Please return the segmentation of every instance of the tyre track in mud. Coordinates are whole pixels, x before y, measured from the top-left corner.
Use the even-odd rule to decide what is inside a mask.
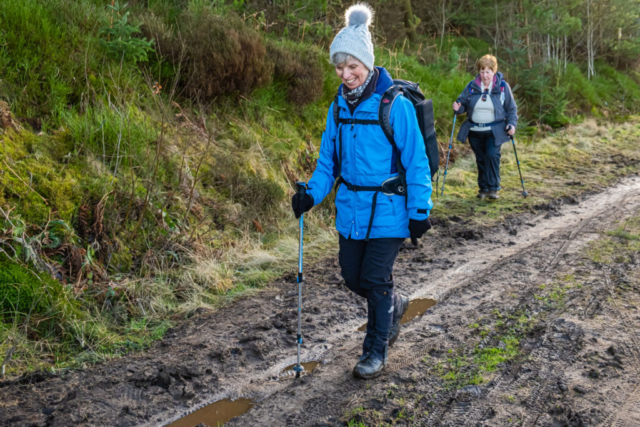
[[[627,395],[622,406],[619,410],[612,413],[602,425],[609,427],[624,427],[633,425],[632,423],[640,422],[640,382]],[[603,275],[610,298],[621,321],[625,331],[631,338],[633,349],[634,367],[636,375],[640,375],[640,346],[636,337],[636,333],[632,329],[638,330],[638,328],[632,328],[631,321],[628,317],[621,309],[619,304],[611,291],[610,273],[605,269]],[[632,415],[634,411],[636,416]]]
[[[533,373],[529,375],[521,375],[515,378],[508,374],[503,373],[495,380],[496,384],[480,400],[471,402],[474,411],[467,414],[465,426],[474,426],[485,416],[491,404],[490,397],[502,394],[512,394],[532,379],[536,377],[530,399],[525,403],[528,410],[521,421],[521,425],[525,426],[534,425],[545,410],[544,402],[556,390],[558,382],[567,382],[563,374],[554,372],[547,362],[552,354],[549,341],[550,331],[557,317],[548,318],[543,341],[539,349],[535,349],[530,353],[531,363],[528,369],[533,369]],[[573,229],[564,241],[546,267],[532,278],[532,284],[540,283],[553,278],[549,273],[557,265],[560,258],[577,238],[586,233],[599,233],[606,227],[597,227],[604,217],[608,223],[617,221],[625,216],[625,212],[617,206],[624,207],[630,199],[637,196],[639,192],[635,191],[623,198],[616,207],[606,209],[581,223],[579,227]],[[521,299],[526,300],[533,295],[533,290]]]
[[[625,193],[611,201],[612,207],[606,207],[593,213],[577,225],[573,222],[556,231],[533,245],[516,250],[506,257],[494,261],[479,273],[441,291],[432,293],[438,301],[437,308],[442,308],[454,295],[492,284],[486,279],[516,260],[540,250],[552,244],[556,249],[548,263],[528,277],[529,286],[541,283],[552,278],[550,274],[559,263],[561,258],[583,233],[597,233],[597,228],[603,220],[610,222],[623,217],[625,213],[622,208],[639,195],[638,189],[629,188]],[[498,395],[520,387],[522,383],[534,377],[539,379],[534,388],[527,406],[531,412],[525,416],[523,425],[533,425],[544,409],[544,403],[556,387],[557,376],[546,362],[553,351],[544,342],[542,347],[531,352],[531,356],[534,362],[534,374],[515,379],[508,375],[504,375],[495,380],[496,385],[489,390],[483,398],[467,402],[458,402],[451,412],[442,410],[432,414],[423,425],[435,425],[439,423],[474,426],[487,412],[490,395]],[[300,416],[287,418],[287,425],[301,425],[310,426],[328,424],[349,407],[347,399],[341,397],[324,399],[316,395],[307,399],[308,407],[299,403],[293,410],[304,412]],[[400,354],[395,348],[382,380],[406,366],[413,365],[424,357],[428,348],[433,346],[433,342],[408,349],[402,349]],[[344,369],[336,377],[317,380],[333,383],[329,393],[322,393],[330,397],[335,391],[341,396],[351,396],[367,387],[363,382],[351,379],[349,369]],[[231,425],[269,425],[260,423],[265,415],[257,408],[249,414],[234,421]],[[403,336],[422,329],[430,316],[426,315],[403,328]],[[456,275],[442,272],[436,280],[448,280],[451,284]],[[552,318],[548,323],[545,337],[549,337],[549,329],[553,324]],[[350,348],[349,354],[357,353],[358,345]],[[430,295],[428,291],[417,294],[421,297]],[[584,246],[590,239],[585,239],[580,246]],[[310,391],[304,389],[300,394]],[[341,382],[340,375],[345,377]]]
[[[228,425],[315,425],[327,423],[366,398],[367,382],[352,379],[351,369],[356,361],[362,337],[356,328],[366,321],[363,305],[333,278],[338,270],[335,261],[326,266],[309,271],[302,311],[314,321],[304,324],[303,334],[306,339],[302,362],[314,360],[324,362],[315,371],[295,382],[277,377],[283,368],[295,362],[295,345],[292,332],[297,287],[292,281],[275,284],[273,289],[202,318],[172,333],[147,353],[100,365],[88,371],[78,372],[32,384],[0,385],[0,425],[150,425],[164,425],[219,399],[249,397],[257,403],[248,413],[231,421]],[[399,258],[394,275],[399,290],[413,298],[434,298],[439,302],[423,316],[404,326],[401,338],[390,352],[390,363],[383,376],[374,381],[387,381],[392,375],[420,362],[428,350],[456,344],[465,332],[464,312],[488,312],[510,287],[533,287],[538,273],[554,263],[554,268],[562,264],[563,254],[573,246],[567,242],[591,231],[603,218],[618,215],[606,206],[613,202],[617,208],[626,203],[632,191],[640,188],[640,178],[630,178],[602,193],[586,198],[581,204],[563,206],[560,211],[522,216],[516,237],[503,230],[490,233],[484,240],[471,242],[435,236],[421,250],[404,250]],[[457,404],[451,411],[437,407],[428,420],[453,420],[480,418],[486,408],[475,401]],[[508,387],[514,380],[507,375],[497,381],[499,387]],[[495,275],[503,275],[506,281],[496,288]],[[43,408],[54,408],[54,417],[43,413]],[[449,244],[451,250],[444,252],[438,249],[441,244]],[[422,382],[438,385],[427,377]],[[533,398],[533,406],[543,398]]]

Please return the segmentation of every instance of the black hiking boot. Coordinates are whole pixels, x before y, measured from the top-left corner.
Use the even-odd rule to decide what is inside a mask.
[[[489,191],[488,195],[486,196],[490,199],[495,200],[499,199],[499,196],[497,191],[495,190],[491,190],[493,191]]]
[[[476,197],[480,199],[484,199],[488,196],[489,192],[482,190],[480,190],[477,195]]]
[[[386,366],[387,362],[386,357],[382,357],[372,352],[365,360],[359,361],[353,369],[353,373],[354,377],[362,379],[371,379],[376,377],[380,375]]]
[[[392,346],[399,336],[400,331],[401,327],[401,320],[403,316],[407,311],[409,306],[409,299],[399,294],[395,295],[396,300],[394,306],[394,312],[393,321],[389,335],[388,344],[389,347]]]

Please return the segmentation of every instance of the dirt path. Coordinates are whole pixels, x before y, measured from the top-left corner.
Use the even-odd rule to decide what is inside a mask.
[[[282,370],[295,362],[296,286],[293,280],[284,280],[271,290],[173,330],[148,352],[59,377],[32,376],[17,383],[0,383],[0,425],[165,425],[209,403],[224,399],[250,398],[255,402],[250,411],[228,423],[236,426],[335,425],[350,411],[360,412],[364,425],[393,424],[418,425],[640,425],[640,318],[632,307],[633,293],[620,302],[614,293],[621,274],[585,264],[581,252],[615,221],[638,213],[640,209],[640,178],[628,178],[604,192],[570,204],[552,204],[512,220],[497,230],[467,230],[463,221],[445,223],[447,232],[432,237],[421,250],[403,249],[394,274],[398,288],[413,299],[432,298],[438,302],[421,317],[405,325],[382,378],[367,382],[354,380],[350,373],[359,353],[362,333],[356,330],[366,321],[364,304],[349,293],[341,283],[336,263],[333,259],[306,274],[303,360],[322,362],[313,372],[296,381],[281,375]],[[522,361],[501,364],[489,382],[475,388],[446,388],[436,370],[457,354],[460,360],[478,345],[505,345],[503,336],[468,327],[475,322],[490,332],[512,324],[527,330],[520,341]],[[563,306],[557,308],[551,288],[561,277],[579,277],[584,286],[562,293]],[[539,320],[531,330],[510,319],[516,315]],[[609,364],[593,373],[591,369],[593,360]],[[590,381],[596,374],[603,384],[595,389]],[[558,419],[580,420],[576,423],[554,424]]]

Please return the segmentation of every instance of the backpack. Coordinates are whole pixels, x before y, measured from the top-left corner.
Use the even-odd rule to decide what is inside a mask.
[[[379,124],[390,143],[397,152],[397,168],[400,175],[404,178],[405,171],[400,160],[399,151],[394,139],[394,132],[390,122],[390,114],[393,104],[398,96],[402,95],[412,103],[415,109],[418,123],[424,142],[427,159],[428,157],[432,180],[439,170],[439,153],[434,122],[434,113],[432,99],[426,99],[423,93],[420,89],[418,83],[404,80],[394,79],[393,84],[383,95],[379,104]],[[341,94],[337,94],[335,100],[333,110],[333,115],[336,126],[341,122],[339,115],[338,98]]]

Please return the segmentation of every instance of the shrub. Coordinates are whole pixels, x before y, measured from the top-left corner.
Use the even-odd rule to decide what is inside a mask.
[[[162,68],[164,78],[177,76],[179,85],[188,97],[199,97],[204,100],[210,100],[217,96],[236,92],[246,94],[269,81],[272,73],[272,64],[267,58],[267,53],[262,37],[252,29],[244,26],[240,19],[232,15],[222,16],[215,15],[210,9],[204,8],[199,15],[187,11],[176,19],[176,24],[170,27],[166,26],[156,18],[148,16],[143,31],[149,37],[156,39],[156,50],[170,65],[170,70],[166,67]]]
[[[107,5],[111,10],[118,15],[119,19],[104,27],[99,31],[102,36],[101,44],[108,54],[117,60],[138,62],[137,61],[147,61],[147,52],[151,50],[152,42],[145,39],[133,37],[140,32],[139,24],[128,23],[129,11],[125,11],[126,5],[121,5],[117,1],[113,6]]]
[[[288,101],[298,106],[303,106],[314,102],[319,99],[322,94],[324,81],[324,70],[321,61],[323,53],[320,49],[314,46],[289,42],[282,42],[268,41],[267,46],[267,54],[274,64],[274,80],[284,83],[286,87]]]
[[[589,112],[592,108],[601,104],[601,101],[592,84],[574,63],[568,63],[565,71],[560,80],[561,85],[567,87],[568,93],[572,106],[574,106],[582,112]]]

